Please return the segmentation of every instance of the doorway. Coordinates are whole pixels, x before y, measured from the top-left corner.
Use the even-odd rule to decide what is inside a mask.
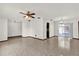
[[[73,27],[72,23],[61,23],[59,24],[58,25],[58,34],[59,32],[58,36],[62,37],[66,37],[69,38],[73,37]]]
[[[47,21],[46,26],[46,38],[47,38],[51,37],[49,35],[49,27],[50,25]]]

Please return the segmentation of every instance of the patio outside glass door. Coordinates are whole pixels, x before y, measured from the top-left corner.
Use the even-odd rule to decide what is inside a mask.
[[[73,35],[73,27],[72,23],[59,23],[58,26],[58,36],[60,37],[64,37],[71,38]]]

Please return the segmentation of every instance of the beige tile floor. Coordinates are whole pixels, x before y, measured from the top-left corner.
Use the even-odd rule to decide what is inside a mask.
[[[53,37],[49,39],[45,40],[44,41],[32,38],[28,37],[29,38],[15,37],[13,38],[9,38],[9,40],[4,42],[0,42],[0,56],[78,56],[79,54],[79,40],[71,39],[71,40],[66,38],[65,40],[65,38],[61,38]]]

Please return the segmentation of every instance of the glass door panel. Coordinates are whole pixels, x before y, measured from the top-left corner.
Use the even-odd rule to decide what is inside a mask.
[[[58,36],[63,37],[72,37],[73,35],[73,31],[72,24],[70,23],[65,24],[67,23],[63,24],[65,23],[59,23],[58,26]]]

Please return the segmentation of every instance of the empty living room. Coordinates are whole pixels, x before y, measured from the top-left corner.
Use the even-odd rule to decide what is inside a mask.
[[[79,56],[79,3],[0,3],[0,56]]]

